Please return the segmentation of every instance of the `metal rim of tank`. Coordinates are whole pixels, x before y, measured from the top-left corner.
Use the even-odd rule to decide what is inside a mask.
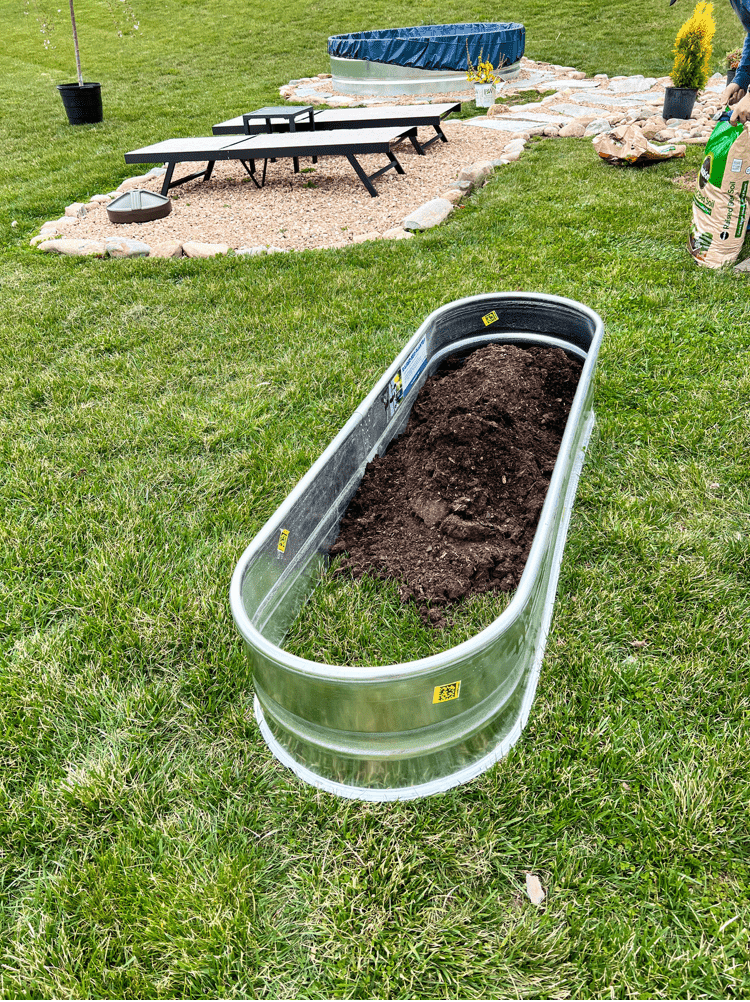
[[[424,782],[386,787],[344,783],[307,767],[304,762],[296,759],[276,737],[259,697],[260,687],[256,680],[255,711],[264,739],[276,757],[303,781],[339,796],[372,801],[412,799],[444,791],[477,776],[505,754],[523,731],[532,704],[555,599],[557,580],[572,506],[586,446],[594,421],[592,402],[592,378],[603,333],[602,319],[591,309],[573,300],[533,293],[489,293],[448,303],[432,312],[324,452],[254,538],[238,562],[230,585],[230,603],[235,622],[253,661],[289,674],[300,683],[341,685],[354,688],[433,679],[449,665],[468,665],[491,649],[529,609],[532,599],[538,604],[535,646],[528,654],[523,691],[513,692],[522,698],[512,726],[492,748],[459,768]],[[486,628],[456,647],[420,660],[382,666],[339,666],[309,661],[285,651],[255,628],[243,604],[243,580],[253,558],[276,532],[352,427],[360,420],[366,406],[395,375],[428,329],[434,329],[454,311],[471,308],[483,309],[494,304],[500,310],[503,304],[537,305],[575,313],[591,334],[583,369],[526,566],[512,600],[502,614]],[[546,579],[544,597],[534,594],[543,568]],[[264,701],[277,712],[282,709],[264,692]],[[367,735],[376,743],[382,736],[375,732]]]
[[[330,61],[333,87],[342,93],[357,95],[395,96],[413,94],[447,94],[467,91],[472,85],[468,83],[466,73],[449,70],[427,70],[369,61],[331,56]],[[520,60],[496,71],[495,75],[506,81],[517,77],[520,72]]]

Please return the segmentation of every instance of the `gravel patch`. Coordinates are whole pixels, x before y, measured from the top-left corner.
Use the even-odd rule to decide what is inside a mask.
[[[457,177],[462,168],[477,161],[498,159],[512,135],[508,132],[470,128],[457,121],[443,124],[449,143],[436,142],[420,157],[407,140],[395,151],[406,173],[402,176],[392,169],[374,181],[379,196],[371,198],[344,157],[320,158],[315,166],[310,159],[300,161],[301,173],[294,174],[290,159],[269,163],[265,188],[258,190],[238,163],[217,161],[210,181],[195,180],[172,190],[173,209],[168,217],[141,224],[110,224],[104,204],[93,207],[67,231],[65,236],[102,240],[114,237],[137,239],[152,246],[169,240],[223,243],[234,249],[263,245],[296,250],[345,246],[375,232],[379,234],[400,225],[409,214],[443,192]],[[368,175],[384,165],[385,157],[375,155],[358,158]],[[141,184],[144,189],[159,191],[163,180],[157,175]],[[175,169],[175,177],[195,171],[200,165],[188,163]],[[419,140],[429,139],[435,131],[429,128],[419,130]]]

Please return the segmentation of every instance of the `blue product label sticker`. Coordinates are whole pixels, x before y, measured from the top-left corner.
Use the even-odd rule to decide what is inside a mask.
[[[405,395],[408,392],[411,386],[425,367],[427,359],[426,350],[426,336],[423,337],[410,354],[402,366],[400,372],[402,388]]]

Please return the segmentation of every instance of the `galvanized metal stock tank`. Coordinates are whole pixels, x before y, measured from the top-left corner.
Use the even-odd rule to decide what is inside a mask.
[[[232,612],[253,667],[256,715],[264,738],[276,757],[306,782],[341,796],[373,801],[410,799],[442,791],[473,778],[507,753],[519,736],[529,716],[549,628],[567,530],[585,450],[594,421],[593,377],[604,328],[599,315],[575,301],[541,294],[493,293],[462,299],[440,307],[430,315],[322,455],[246,549],[233,573],[230,594]],[[369,461],[404,429],[412,403],[424,381],[448,355],[464,353],[491,342],[558,347],[585,362],[525,570],[511,603],[492,624],[463,644],[422,660],[379,667],[341,667],[307,661],[281,649],[285,634],[318,579],[343,515]]]

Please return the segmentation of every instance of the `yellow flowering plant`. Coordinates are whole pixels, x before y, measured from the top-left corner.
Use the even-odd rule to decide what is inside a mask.
[[[467,52],[467,61],[468,65],[467,78],[470,82],[481,84],[495,84],[499,81],[495,74],[495,70],[489,61],[482,61],[482,50],[480,49],[479,61],[476,67],[472,64],[467,42],[466,46]]]
[[[704,87],[711,73],[710,64],[712,53],[712,42],[716,27],[713,15],[713,4],[709,2],[698,2],[690,18],[682,25],[677,34],[673,51],[675,58],[671,73],[671,77],[674,87],[698,90]]]

